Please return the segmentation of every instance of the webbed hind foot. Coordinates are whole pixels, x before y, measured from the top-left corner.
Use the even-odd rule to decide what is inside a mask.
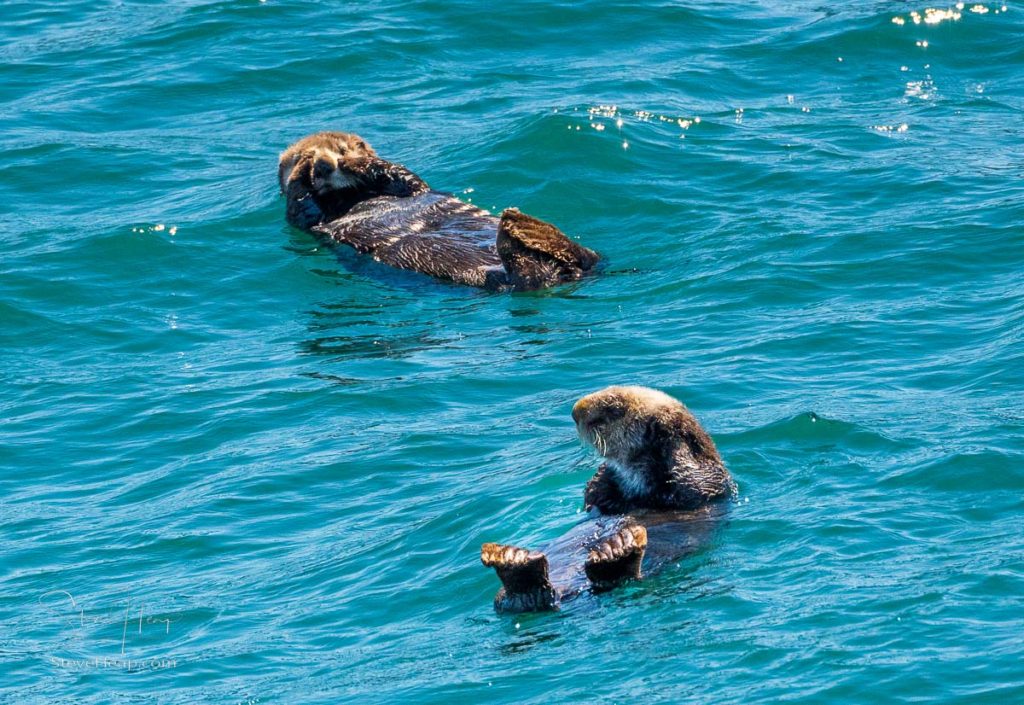
[[[512,287],[517,290],[531,290],[553,285],[558,283],[577,280],[596,266],[600,258],[597,253],[576,243],[551,224],[523,213],[514,208],[508,208],[501,214],[496,241],[497,250]]]
[[[539,611],[556,609],[557,602],[555,592],[548,575],[548,562],[544,553],[512,546],[486,542],[481,549],[481,560],[484,565],[493,567],[504,586],[496,595],[494,603],[496,611],[515,612]]]
[[[647,533],[645,527],[638,525],[631,525],[622,528],[608,539],[592,547],[589,552],[585,565],[585,571],[594,591],[598,592],[611,589],[630,579],[639,579],[641,575],[641,564],[647,544]]]

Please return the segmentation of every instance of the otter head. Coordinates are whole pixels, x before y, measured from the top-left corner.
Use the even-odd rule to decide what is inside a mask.
[[[649,494],[663,481],[676,462],[680,430],[689,426],[699,427],[683,404],[660,391],[638,386],[613,386],[581,398],[573,407],[572,414],[581,439],[594,447],[608,462],[609,468],[613,471],[624,494],[630,498]]]
[[[522,213],[513,207],[502,212],[496,239],[497,251],[513,288],[517,290],[529,290],[547,287],[560,283],[578,280],[596,266],[600,259],[597,253],[576,243],[551,224]]]
[[[624,464],[649,441],[651,435],[666,418],[684,409],[681,403],[660,391],[639,386],[612,386],[586,396],[577,401],[572,410],[572,416],[577,425],[578,433],[583,440],[597,449],[602,456],[614,462]]]
[[[321,132],[303,139],[291,146],[281,155],[279,163],[279,181],[282,192],[289,194],[289,187],[293,184],[312,195],[328,220],[339,216],[368,195],[363,193],[368,170],[378,157],[373,149],[358,135],[340,132]]]
[[[682,403],[659,391],[639,386],[613,387],[582,397],[575,405],[572,414],[582,439],[595,447],[607,460],[606,465],[628,506],[637,508],[690,509],[734,495],[736,487],[712,440],[696,419]]]

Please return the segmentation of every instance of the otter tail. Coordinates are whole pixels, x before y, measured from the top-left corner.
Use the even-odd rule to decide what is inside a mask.
[[[541,288],[562,282],[577,280],[594,268],[601,259],[597,253],[576,243],[551,224],[522,213],[513,207],[502,212],[497,232],[496,247],[512,287],[517,290],[528,290]]]
[[[594,591],[599,592],[613,588],[625,581],[641,578],[641,564],[647,545],[647,533],[645,527],[638,525],[631,525],[622,528],[608,539],[592,547],[589,552],[585,565],[585,571]]]
[[[485,543],[481,550],[481,560],[484,565],[493,567],[503,584],[503,588],[497,593],[494,603],[496,610],[500,612],[519,612],[552,610],[557,608],[556,594],[548,576],[548,562],[544,553],[511,546],[492,543]]]

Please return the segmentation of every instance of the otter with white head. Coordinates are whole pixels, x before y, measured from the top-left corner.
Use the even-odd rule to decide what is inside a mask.
[[[639,386],[613,386],[581,398],[571,410],[580,436],[606,459],[584,489],[584,504],[593,515],[542,552],[493,543],[483,544],[480,558],[485,565],[494,567],[504,586],[495,597],[496,610],[514,612],[556,609],[560,603],[585,591],[599,592],[652,572],[703,545],[722,512],[719,503],[735,495],[736,487],[709,435],[682,403],[659,391]]]
[[[581,437],[596,448],[607,461],[589,482],[584,493],[585,505],[607,515],[638,510],[684,510],[696,508],[731,495],[735,488],[712,440],[696,419],[682,403],[660,391],[637,386],[619,387],[614,386],[580,399],[574,406],[572,414]]]
[[[302,139],[282,153],[279,163],[279,185],[287,200],[286,217],[290,224],[315,233],[333,244],[345,245],[393,267],[420,272],[446,281],[494,290],[531,290],[579,279],[594,270],[600,259],[597,253],[576,243],[551,224],[509,208],[498,218],[449,194],[434,191],[421,178],[401,165],[382,160],[360,136],[340,132],[323,132]]]

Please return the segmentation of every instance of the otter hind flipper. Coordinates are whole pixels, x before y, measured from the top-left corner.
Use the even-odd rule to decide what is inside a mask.
[[[600,259],[597,253],[576,243],[554,226],[544,221],[525,214],[514,208],[509,208],[502,213],[498,227],[496,246],[512,287],[519,290],[535,289],[563,282],[577,280],[596,266]]]
[[[618,530],[614,535],[592,547],[589,552],[585,565],[585,571],[594,591],[602,591],[611,589],[628,580],[641,578],[641,564],[647,544],[647,531],[642,525],[629,525]]]
[[[494,568],[503,585],[497,594],[494,603],[496,610],[502,612],[520,612],[550,610],[556,609],[557,604],[555,591],[548,576],[548,562],[544,553],[512,546],[486,542],[481,549],[481,560],[483,564]]]

